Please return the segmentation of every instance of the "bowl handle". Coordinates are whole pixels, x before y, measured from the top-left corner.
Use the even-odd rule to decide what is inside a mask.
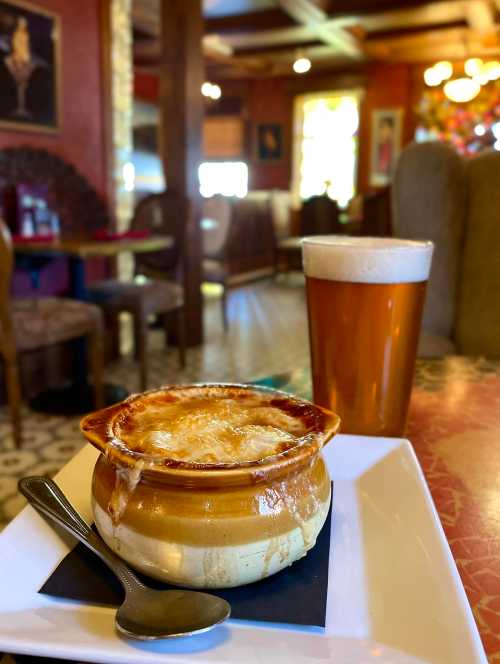
[[[327,409],[323,407],[316,405],[316,408],[322,412],[326,419],[325,424],[325,433],[323,437],[321,442],[323,447],[331,441],[332,439],[339,431],[341,423],[341,419],[338,415]]]
[[[102,450],[106,446],[108,426],[115,414],[123,405],[120,403],[89,414],[82,418],[80,422],[80,430],[86,439],[95,446]]]

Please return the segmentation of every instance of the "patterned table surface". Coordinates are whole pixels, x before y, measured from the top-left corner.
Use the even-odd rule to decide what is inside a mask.
[[[417,368],[415,386],[412,396],[408,434],[424,471],[480,631],[490,663],[500,663],[500,362],[460,357],[448,357],[442,360],[419,361]],[[258,382],[308,398],[312,395],[309,371],[299,369],[291,373],[271,377]],[[18,663],[49,661],[32,658],[15,658]]]
[[[480,631],[484,646],[490,662],[500,663],[500,362],[460,357],[448,357],[441,360],[418,361],[415,386],[412,396],[407,436],[413,445],[427,480]],[[308,398],[312,397],[309,371],[297,370],[291,373],[271,377],[259,382]]]

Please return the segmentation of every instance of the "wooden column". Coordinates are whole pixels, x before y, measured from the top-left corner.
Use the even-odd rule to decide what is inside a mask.
[[[198,169],[201,159],[201,136],[203,116],[203,104],[201,89],[204,76],[204,67],[202,51],[203,24],[202,9],[202,0],[161,0],[161,33],[160,86],[161,152],[167,188],[188,198],[190,202],[190,213],[187,219],[180,219],[179,223],[185,224],[184,261],[185,292],[187,309],[186,319],[187,341],[190,346],[203,342],[203,327],[201,287],[201,232],[199,223],[201,212],[198,175]]]

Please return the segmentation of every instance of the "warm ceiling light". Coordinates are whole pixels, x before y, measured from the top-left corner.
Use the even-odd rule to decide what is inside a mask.
[[[201,91],[202,95],[206,97],[211,97],[212,85],[211,83],[207,81],[206,83],[205,81],[201,87]]]
[[[434,67],[430,67],[425,70],[424,75],[424,80],[427,85],[431,87],[437,86],[441,84],[443,80],[439,72]]]
[[[219,85],[211,83],[207,81],[201,87],[201,91],[203,96],[210,98],[214,100],[220,99],[221,95],[222,95],[222,91]]]
[[[293,64],[293,69],[295,73],[300,74],[306,73],[310,70],[312,65],[310,60],[305,57],[298,57]]]
[[[441,61],[432,66],[437,75],[439,75],[442,81],[449,79],[453,73],[453,66],[451,62],[447,61]]]
[[[466,74],[471,77],[474,77],[481,73],[483,67],[483,63],[482,59],[478,58],[469,58],[464,65],[464,69]]]
[[[480,91],[480,85],[475,79],[463,77],[465,78],[460,78],[449,81],[444,85],[444,92],[447,98],[454,102],[463,103],[470,101],[478,95]]]
[[[220,85],[214,84],[211,87],[210,95],[209,96],[214,100],[220,99],[222,93]]]
[[[484,73],[490,81],[500,79],[500,62],[496,61],[491,61],[486,63],[484,67]]]

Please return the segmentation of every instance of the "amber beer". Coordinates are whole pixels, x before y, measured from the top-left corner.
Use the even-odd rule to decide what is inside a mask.
[[[333,236],[317,236],[303,240],[303,259],[306,278],[314,402],[336,412],[342,418],[342,432],[382,436],[402,436],[405,430],[422,314],[433,249],[432,242],[418,242],[384,238],[356,238]]]

